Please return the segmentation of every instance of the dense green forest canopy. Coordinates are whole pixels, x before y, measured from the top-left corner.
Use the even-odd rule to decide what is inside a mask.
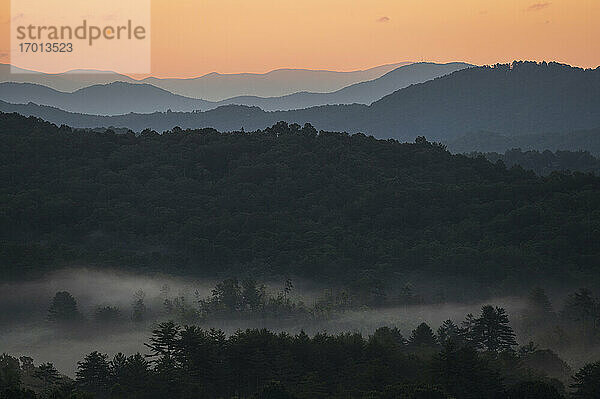
[[[377,277],[392,281],[420,275],[424,281],[460,281],[461,286],[446,284],[448,291],[464,292],[465,284],[482,296],[491,293],[490,289],[511,286],[515,291],[537,277],[566,283],[597,280],[600,255],[600,178],[585,173],[557,173],[541,178],[531,172],[449,152],[442,146],[420,138],[410,145],[361,135],[317,131],[312,127],[280,123],[262,131],[221,133],[211,129],[195,130],[145,131],[138,135],[75,131],[15,114],[0,114],[0,180],[0,259],[4,279],[19,279],[70,264],[85,264],[196,275],[224,275],[241,272],[268,275],[291,275],[335,281]]]

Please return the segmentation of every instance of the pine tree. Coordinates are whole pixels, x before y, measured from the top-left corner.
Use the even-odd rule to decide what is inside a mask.
[[[148,390],[148,384],[150,377],[149,365],[146,359],[139,353],[137,353],[128,357],[126,362],[125,369],[124,388],[126,393],[127,393],[132,397],[140,397],[140,393]]]
[[[111,376],[111,382],[114,384],[118,384],[122,385],[126,382],[127,376],[127,357],[122,353],[117,353],[113,358],[109,364],[110,368]]]
[[[473,339],[476,346],[490,352],[499,352],[512,349],[517,343],[515,338],[515,334],[509,324],[508,316],[503,308],[487,305],[482,307],[481,316],[475,320],[473,331]]]
[[[539,288],[534,288],[527,298],[527,306],[523,314],[524,327],[528,329],[530,332],[534,332],[544,328],[548,328],[548,324],[555,322],[556,316],[551,303],[548,297],[543,289],[538,287]]]
[[[262,298],[262,294],[260,289],[254,279],[249,278],[242,281],[242,293],[241,293],[243,305],[251,310],[257,310],[260,306]]]
[[[92,393],[100,397],[106,397],[108,393],[110,378],[110,367],[107,360],[108,356],[104,354],[94,351],[86,356],[83,361],[78,362],[78,368],[76,372],[76,381],[79,387],[84,391]]]
[[[437,347],[437,342],[435,336],[432,329],[425,323],[421,323],[416,329],[412,331],[408,341],[409,346],[416,348],[431,347]]]
[[[406,341],[402,335],[398,328],[394,327],[392,330],[388,327],[379,327],[373,334],[369,339],[369,344],[374,347],[381,348],[386,350],[395,349],[400,349],[406,346]]]
[[[448,319],[448,320],[444,321],[442,325],[438,328],[437,333],[437,338],[439,343],[443,345],[450,340],[458,341],[460,336],[460,329],[452,320]]]
[[[476,319],[472,313],[466,314],[466,316],[459,329],[459,335],[461,342],[472,347],[476,347],[477,346],[474,339],[474,332],[476,324]]]
[[[172,321],[169,321],[158,324],[157,328],[152,331],[152,335],[150,338],[150,344],[145,344],[152,352],[147,356],[157,358],[160,360],[167,358],[172,359],[177,347],[177,342],[180,333],[181,327]]]
[[[48,311],[48,320],[54,322],[67,322],[76,321],[81,319],[81,315],[78,310],[75,298],[67,291],[62,291],[56,293],[52,301],[52,303]]]
[[[142,322],[146,319],[147,309],[144,302],[145,296],[145,292],[142,290],[138,290],[134,295],[134,300],[132,308],[133,308],[132,313],[131,319],[135,322]]]

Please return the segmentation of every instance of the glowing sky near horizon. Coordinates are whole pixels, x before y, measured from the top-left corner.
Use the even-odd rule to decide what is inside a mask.
[[[488,64],[518,59],[558,61],[584,67],[597,67],[600,63],[600,0],[303,0],[152,0],[152,75],[164,77],[191,77],[215,71],[223,73],[262,72],[284,67],[341,70],[353,70],[402,61],[464,61],[476,64]],[[0,0],[1,8],[0,62],[9,62],[10,0]]]

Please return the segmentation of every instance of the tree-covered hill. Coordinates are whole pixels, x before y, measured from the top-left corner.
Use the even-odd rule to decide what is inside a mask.
[[[161,135],[148,130],[139,135],[74,131],[15,114],[0,114],[0,241],[0,262],[3,278],[20,278],[70,264],[93,264],[124,268],[213,275],[248,273],[268,275],[292,275],[336,281],[384,278],[388,281],[452,281],[464,284],[447,284],[447,293],[462,292],[465,285],[485,296],[485,289],[511,287],[516,290],[536,277],[565,283],[597,280],[600,255],[600,178],[591,175],[558,173],[544,178],[519,168],[507,169],[483,159],[451,154],[442,147],[420,138],[413,144],[324,131],[281,123],[262,131],[222,133],[210,129],[187,131],[176,128]]]
[[[386,137],[381,134],[387,130],[389,136],[396,138],[408,138],[423,134],[439,140],[451,140],[465,133],[481,131],[501,132],[509,135],[590,129],[600,127],[600,68],[586,70],[556,63],[515,62],[508,64],[465,69],[443,77],[393,93],[372,104],[370,108],[370,132],[379,137]]]

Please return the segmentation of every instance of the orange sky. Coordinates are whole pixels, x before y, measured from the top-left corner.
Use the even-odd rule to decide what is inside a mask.
[[[283,67],[343,70],[349,70],[402,61],[464,61],[480,64],[506,62],[515,59],[554,60],[585,67],[600,66],[600,0],[291,0],[152,0],[152,73],[157,76],[196,76],[215,71],[224,73],[243,72],[262,72]],[[10,13],[10,0],[0,0],[0,62],[8,62]]]

